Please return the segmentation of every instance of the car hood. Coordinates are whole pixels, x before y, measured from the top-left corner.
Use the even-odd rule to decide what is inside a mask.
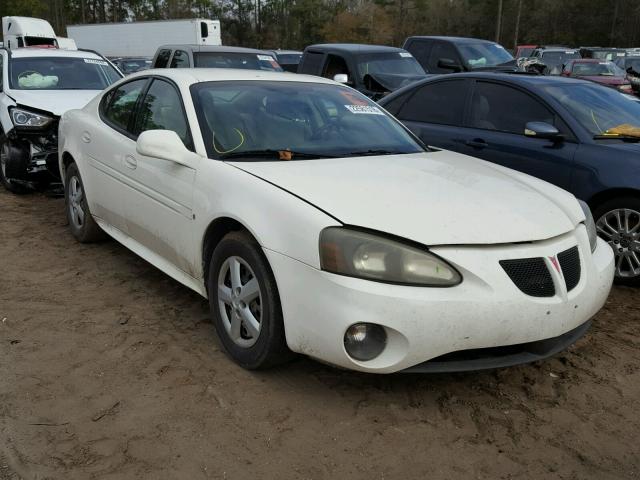
[[[578,78],[583,79],[607,85],[620,85],[628,83],[627,79],[625,77],[617,76],[607,76],[602,75],[598,76],[585,76],[575,77]]]
[[[19,105],[49,112],[57,116],[60,116],[70,109],[81,109],[101,91],[97,90],[11,90],[6,93]]]
[[[538,179],[474,158],[446,151],[390,156],[375,156],[284,162],[231,162],[234,166],[284,189],[319,208],[345,224],[363,227],[403,237],[426,245],[495,244],[543,240],[569,232],[585,218],[580,206],[571,194]]]

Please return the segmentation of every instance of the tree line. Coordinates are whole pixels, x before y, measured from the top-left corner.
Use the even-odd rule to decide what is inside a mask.
[[[74,24],[153,20],[203,17],[221,20],[223,44],[267,48],[287,48],[300,49],[310,44],[322,42],[349,42],[400,45],[408,35],[459,35],[496,40],[509,49],[518,44],[564,44],[572,46],[610,46],[629,47],[640,46],[640,2],[635,0],[303,0],[0,0],[0,16],[17,15],[44,18],[52,24],[58,35],[66,36],[65,26]]]

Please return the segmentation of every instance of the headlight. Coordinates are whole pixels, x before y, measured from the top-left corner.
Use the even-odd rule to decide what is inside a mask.
[[[332,227],[322,230],[320,237],[320,252],[321,268],[326,271],[338,274],[389,283],[419,286],[450,287],[460,283],[463,279],[456,269],[437,256],[421,248],[377,235],[341,227]]]
[[[26,110],[18,108],[12,108],[10,111],[12,121],[15,127],[20,128],[41,128],[47,126],[53,120],[51,117]]]
[[[584,223],[587,230],[591,249],[592,252],[594,252],[596,248],[597,244],[597,235],[595,222],[590,209],[588,205],[584,201],[578,200],[583,211],[585,215],[585,219]]]

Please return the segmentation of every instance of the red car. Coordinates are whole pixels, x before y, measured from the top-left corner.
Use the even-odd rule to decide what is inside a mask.
[[[563,66],[562,75],[570,77],[579,78],[592,81],[618,90],[624,93],[633,93],[632,87],[627,78],[626,72],[612,62],[596,59],[575,59],[568,62]]]

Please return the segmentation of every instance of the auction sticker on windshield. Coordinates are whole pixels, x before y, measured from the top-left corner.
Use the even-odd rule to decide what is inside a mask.
[[[399,55],[402,57],[408,58],[412,58],[412,57],[411,53],[407,52],[399,52]]]
[[[344,105],[348,110],[355,114],[366,114],[381,115],[385,115],[378,107],[367,105]]]
[[[103,60],[91,59],[83,58],[84,62],[87,63],[101,65],[105,66],[109,63]]]
[[[266,55],[257,55],[258,60],[265,61],[274,61],[274,59],[272,56]]]

